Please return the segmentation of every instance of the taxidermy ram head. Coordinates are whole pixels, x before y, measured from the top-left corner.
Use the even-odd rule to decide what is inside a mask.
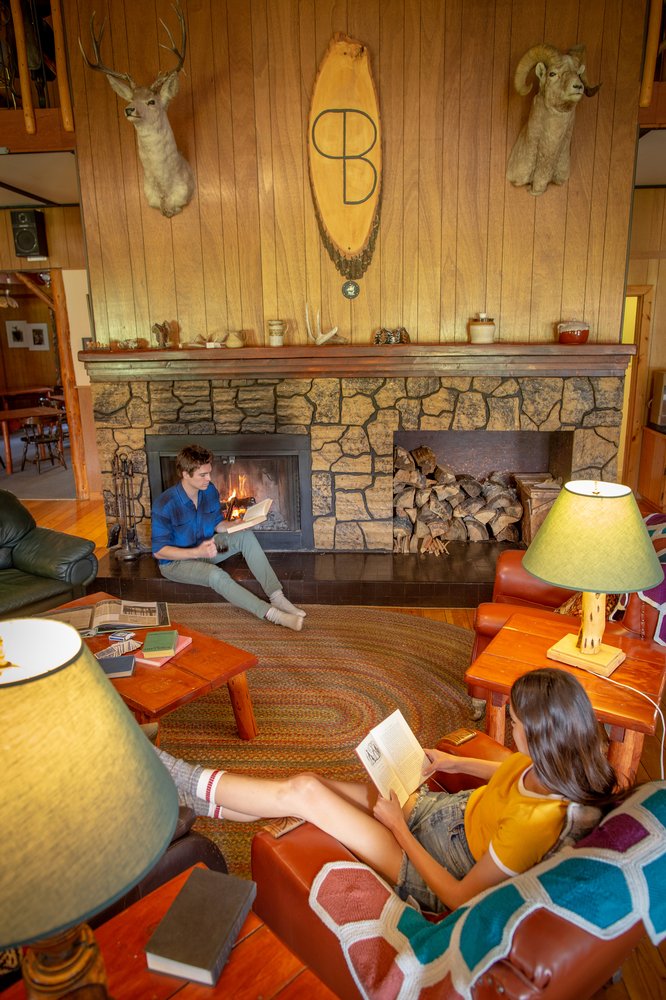
[[[171,71],[162,73],[148,86],[138,86],[128,74],[117,72],[103,64],[100,57],[100,48],[105,26],[104,21],[99,31],[95,31],[95,11],[91,17],[90,27],[92,42],[93,60],[87,56],[80,39],[79,44],[85,61],[91,69],[105,74],[112,89],[127,102],[124,115],[136,128],[138,151],[144,174],[144,192],[149,205],[168,217],[178,214],[191,200],[195,187],[192,169],[178,149],[167,115],[168,104],[178,91],[178,77],[184,63],[186,47],[186,29],[184,16],[180,6],[177,2],[174,7],[181,29],[181,44],[177,47],[167,25],[160,19],[171,45],[159,44],[176,56],[177,64]]]
[[[543,44],[531,48],[521,59],[516,70],[514,80],[515,89],[524,97],[533,87],[527,78],[533,68],[539,84],[539,89],[532,102],[528,120],[522,129],[510,155],[507,170],[507,179],[516,186],[526,185],[533,195],[543,194],[550,183],[561,184],[568,180],[570,168],[570,147],[576,106],[583,96],[592,97],[600,86],[590,87],[585,76],[584,46],[576,46],[564,54],[551,45]]]

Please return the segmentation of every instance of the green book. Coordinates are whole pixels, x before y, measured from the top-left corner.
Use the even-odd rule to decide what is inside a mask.
[[[165,656],[173,655],[178,641],[178,632],[175,630],[162,630],[160,631],[153,631],[146,634],[141,655],[145,658],[159,658]]]

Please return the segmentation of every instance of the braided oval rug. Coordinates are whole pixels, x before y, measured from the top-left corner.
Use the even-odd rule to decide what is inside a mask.
[[[267,623],[227,604],[169,604],[172,619],[257,654],[259,664],[247,674],[259,735],[252,741],[242,741],[237,735],[226,686],[162,718],[160,725],[161,747],[173,754],[205,765],[265,776],[280,776],[308,769],[342,780],[365,780],[366,774],[353,749],[374,725],[399,708],[424,747],[433,745],[446,732],[471,722],[470,703],[462,677],[470,661],[473,633],[451,625],[411,615],[365,607],[308,605],[303,631],[295,632]],[[196,827],[220,846],[233,873],[248,876],[250,842],[259,825],[199,819]]]

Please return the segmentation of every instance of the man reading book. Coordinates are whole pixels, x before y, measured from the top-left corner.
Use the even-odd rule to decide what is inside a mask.
[[[302,628],[305,612],[289,602],[263,550],[251,529],[230,533],[222,513],[219,492],[211,480],[213,453],[194,443],[182,449],[176,457],[176,469],[181,481],[165,491],[155,502],[152,509],[152,550],[162,575],[168,579],[189,584],[209,587],[232,604],[268,621],[297,631]],[[237,553],[242,554],[251,572],[268,598],[262,600],[237,583],[219,564]]]

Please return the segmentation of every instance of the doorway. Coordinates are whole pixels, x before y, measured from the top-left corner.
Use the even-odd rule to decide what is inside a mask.
[[[647,420],[649,389],[649,348],[652,306],[654,287],[650,285],[629,285],[626,291],[624,321],[622,335],[622,343],[635,343],[637,354],[631,359],[625,382],[625,393],[622,424],[623,430],[619,446],[618,469],[621,473],[620,481],[629,486],[633,492],[637,492],[643,428]]]
[[[65,283],[61,269],[52,269],[39,272],[10,271],[3,273],[0,285],[13,290],[3,297],[11,300],[3,311],[12,315],[5,323],[6,329],[0,331],[4,338],[0,355],[2,386],[8,393],[25,392],[23,398],[32,406],[38,405],[40,397],[58,397],[55,402],[64,408],[69,442],[69,452],[76,499],[89,499],[91,494],[83,438],[80,401],[75,377]],[[4,485],[11,490],[12,477],[4,476]],[[2,404],[5,409],[12,409],[6,398]],[[60,492],[65,482],[59,482]]]

